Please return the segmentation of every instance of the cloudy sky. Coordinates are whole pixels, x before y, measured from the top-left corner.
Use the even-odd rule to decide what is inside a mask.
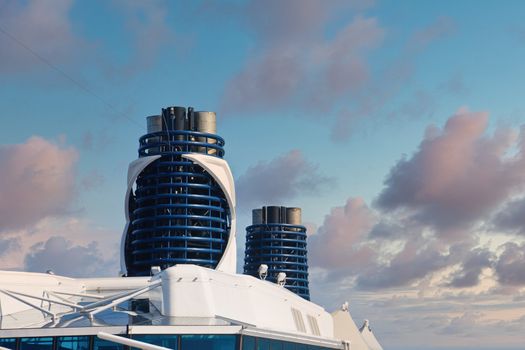
[[[525,4],[521,1],[321,1],[307,0],[146,2],[142,1],[0,1],[0,269],[53,271],[70,276],[117,275],[118,242],[124,225],[124,195],[127,164],[137,157],[138,138],[145,132],[145,116],[158,113],[163,106],[180,105],[218,112],[218,133],[226,139],[226,156],[237,180],[240,222],[239,267],[243,260],[244,228],[250,222],[250,209],[265,204],[300,206],[308,229],[311,291],[313,300],[332,310],[348,299],[353,316],[359,324],[367,317],[381,342],[389,349],[525,349],[525,64]]]

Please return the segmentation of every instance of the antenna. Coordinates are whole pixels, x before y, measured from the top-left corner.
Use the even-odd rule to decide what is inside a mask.
[[[350,302],[346,301],[342,304],[341,309],[343,311],[348,311],[349,307],[349,303]]]

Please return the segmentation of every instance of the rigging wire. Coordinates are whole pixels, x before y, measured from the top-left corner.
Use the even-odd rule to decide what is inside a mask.
[[[114,112],[116,115],[124,117],[125,119],[141,128],[143,126],[135,120],[120,111],[112,104],[107,101],[91,89],[86,85],[72,77],[64,71],[44,57],[20,40],[10,33],[4,28],[0,25],[0,32],[2,33],[11,40],[29,52],[38,59],[71,83],[75,85],[89,95],[100,101],[104,106]]]

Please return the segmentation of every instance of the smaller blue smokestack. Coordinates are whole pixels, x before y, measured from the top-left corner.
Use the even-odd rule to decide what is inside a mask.
[[[258,278],[260,264],[268,265],[268,272],[267,279],[273,282],[277,282],[277,275],[281,272],[286,273],[286,288],[307,300],[310,300],[308,281],[308,274],[306,232],[306,228],[301,225],[301,209],[293,207],[271,206],[267,206],[253,210],[252,224],[246,228],[246,243],[244,273]]]

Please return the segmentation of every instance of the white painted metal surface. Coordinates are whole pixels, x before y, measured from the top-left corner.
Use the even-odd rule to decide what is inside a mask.
[[[97,299],[76,314],[93,319],[100,312],[111,308],[133,296],[141,294],[141,298],[149,298],[154,305],[158,305],[162,316],[177,319],[225,320],[243,327],[266,332],[294,334],[298,337],[309,337],[316,339],[349,340],[355,350],[369,349],[348,312],[340,310],[331,315],[321,307],[298,296],[274,283],[246,275],[234,274],[193,265],[175,265],[150,278],[141,277],[74,279],[54,275],[20,272],[0,272],[0,289],[41,298],[56,299],[55,295],[70,296],[67,300],[74,304],[80,299],[88,300],[90,295],[105,296],[103,300]],[[25,320],[16,313],[31,307],[4,294],[0,294],[1,312],[2,319],[8,319],[10,315],[16,314],[19,329],[26,328],[53,327],[53,323],[45,320],[45,315],[37,311],[31,315],[37,315],[40,319],[30,318]],[[50,312],[57,314],[74,313],[73,307],[43,301],[41,307],[49,308]],[[300,317],[302,327],[298,327],[297,317]],[[18,293],[18,297],[34,301]],[[218,327],[212,323],[209,328]]]
[[[362,337],[360,332],[352,318],[348,310],[341,309],[332,313],[334,328],[334,337],[338,339],[343,340],[350,342],[350,346],[351,350],[369,350],[368,346]]]
[[[362,336],[364,340],[367,344],[370,349],[371,350],[383,350],[382,346],[380,345],[371,329],[370,325],[368,320],[365,320],[363,325],[360,329],[361,336]]]
[[[203,154],[193,153],[189,153],[181,156],[198,164],[208,172],[217,182],[225,194],[230,209],[231,219],[231,227],[227,245],[222,257],[217,266],[217,270],[232,273],[236,273],[237,246],[236,243],[236,196],[233,175],[227,162],[223,159]]]
[[[295,333],[304,333],[297,329],[292,312],[293,308],[298,309],[307,325],[307,315],[317,319],[320,335],[326,337],[333,337],[333,324],[331,316],[321,307],[304,299],[272,282],[260,280],[251,276],[226,273],[193,265],[177,265],[163,271],[161,275],[163,296],[162,305],[162,314],[168,316],[207,317],[222,317],[253,325],[260,328],[272,329]],[[304,334],[314,334],[312,329],[306,327]]]
[[[127,188],[125,198],[125,213],[126,223],[121,237],[120,248],[120,259],[121,273],[126,275],[127,271],[125,261],[125,243],[127,232],[129,228],[130,223],[129,210],[129,201],[132,190],[135,183],[140,173],[150,164],[157,159],[161,157],[159,154],[154,156],[142,157],[137,159],[129,164],[127,176]]]

